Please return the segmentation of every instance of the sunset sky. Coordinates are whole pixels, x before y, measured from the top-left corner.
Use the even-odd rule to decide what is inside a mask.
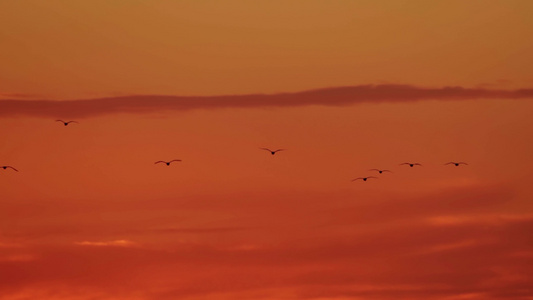
[[[3,0],[0,9],[0,300],[170,300],[174,299],[257,300],[462,300],[533,299],[533,0],[328,0],[226,0],[220,1],[120,0]],[[260,148],[287,149],[273,156]],[[56,119],[79,121],[65,127]],[[182,159],[167,166],[154,161]],[[465,161],[469,165],[444,165],[451,161]],[[420,167],[398,165],[405,162],[420,162]],[[371,172],[372,168],[389,169],[390,173]],[[351,179],[375,176],[367,181]]]

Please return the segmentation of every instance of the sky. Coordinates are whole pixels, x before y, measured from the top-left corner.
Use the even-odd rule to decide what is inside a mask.
[[[242,299],[331,300],[466,300],[533,299],[533,159],[533,72],[533,2],[527,0],[411,1],[360,0],[206,1],[131,0],[51,1],[0,1],[0,300],[90,300]],[[286,149],[273,155],[261,148]],[[182,159],[168,166],[154,162]],[[461,166],[445,165],[451,161],[469,163]],[[392,170],[382,174],[370,170],[375,168]],[[55,120],[78,121],[65,126]],[[422,164],[411,168],[405,162]],[[374,176],[366,181],[353,179]]]

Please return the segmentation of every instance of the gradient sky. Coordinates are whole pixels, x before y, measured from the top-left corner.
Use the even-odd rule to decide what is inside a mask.
[[[12,165],[21,172],[0,169],[0,300],[85,300],[234,299],[393,300],[460,300],[533,299],[533,159],[533,38],[533,1],[473,1],[340,1],[289,0],[279,1],[109,1],[24,0],[0,2],[0,166]],[[184,161],[167,166],[153,162],[178,158]],[[378,175],[376,180],[350,182],[355,177]],[[260,147],[288,149],[273,156]],[[372,174],[370,168],[388,168],[394,173]],[[467,161],[469,166],[444,166],[448,161]],[[421,163],[423,167],[398,166],[407,160]],[[80,121],[66,127],[54,120],[59,119]]]

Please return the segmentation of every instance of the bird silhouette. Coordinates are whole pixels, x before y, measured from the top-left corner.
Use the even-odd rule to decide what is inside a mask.
[[[267,148],[261,148],[259,149],[265,150],[270,152],[272,156],[273,155],[277,153],[277,152],[286,150],[287,149],[283,149],[271,150]]]
[[[423,166],[419,163],[403,163],[399,165],[409,165],[410,167],[419,166]]]
[[[56,122],[62,122],[64,125],[65,126],[69,125],[71,123],[79,123],[76,121],[68,121],[66,122],[62,120],[56,120]]]
[[[9,169],[7,168],[13,169],[13,170],[18,172],[18,170],[11,166],[0,166],[0,168],[5,169],[3,170]]]
[[[367,177],[361,177],[354,179],[351,180],[352,182],[357,180],[361,180],[366,181],[371,178],[373,178],[377,179],[377,177],[371,176]]]
[[[382,174],[384,172],[393,172],[389,170],[374,169],[370,169],[369,171],[376,171],[380,173],[378,174]]]
[[[449,162],[444,165],[448,165],[452,164],[456,166],[458,166],[462,164],[467,165],[468,165],[467,163],[463,162]]]
[[[177,161],[180,162],[183,160],[177,159],[169,161],[168,162],[166,161],[159,161],[155,162],[155,164],[162,163],[164,163],[168,166],[173,162]]]

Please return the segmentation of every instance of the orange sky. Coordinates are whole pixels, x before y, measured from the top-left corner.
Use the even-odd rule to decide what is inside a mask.
[[[88,300],[231,299],[361,299],[460,300],[533,299],[533,204],[532,199],[533,63],[533,2],[529,1],[137,1],[51,1],[0,1],[0,166],[12,165],[21,171],[0,170],[0,299]],[[167,167],[153,162],[177,158],[184,160]],[[287,148],[273,157],[260,147]],[[380,175],[367,171],[372,168],[388,168],[394,172]],[[443,166],[448,161],[467,161],[469,166]],[[58,118],[79,121],[66,127],[54,120]],[[398,166],[405,161],[421,162],[422,167]],[[354,178],[373,175],[379,179],[351,182]]]
[[[507,87],[533,86],[531,71],[533,44],[532,2],[528,0],[498,1],[471,0],[430,1],[422,0],[398,1],[341,1],[292,0],[256,1],[237,0],[215,1],[143,1],[139,0],[123,1],[96,0],[92,1],[22,1],[1,1],[0,6],[0,58],[2,62],[0,73],[0,92],[25,94],[48,98],[85,98],[97,96],[144,94],[208,95],[296,91],[320,87],[387,82],[436,86],[453,85],[471,86],[482,85],[503,85]]]

